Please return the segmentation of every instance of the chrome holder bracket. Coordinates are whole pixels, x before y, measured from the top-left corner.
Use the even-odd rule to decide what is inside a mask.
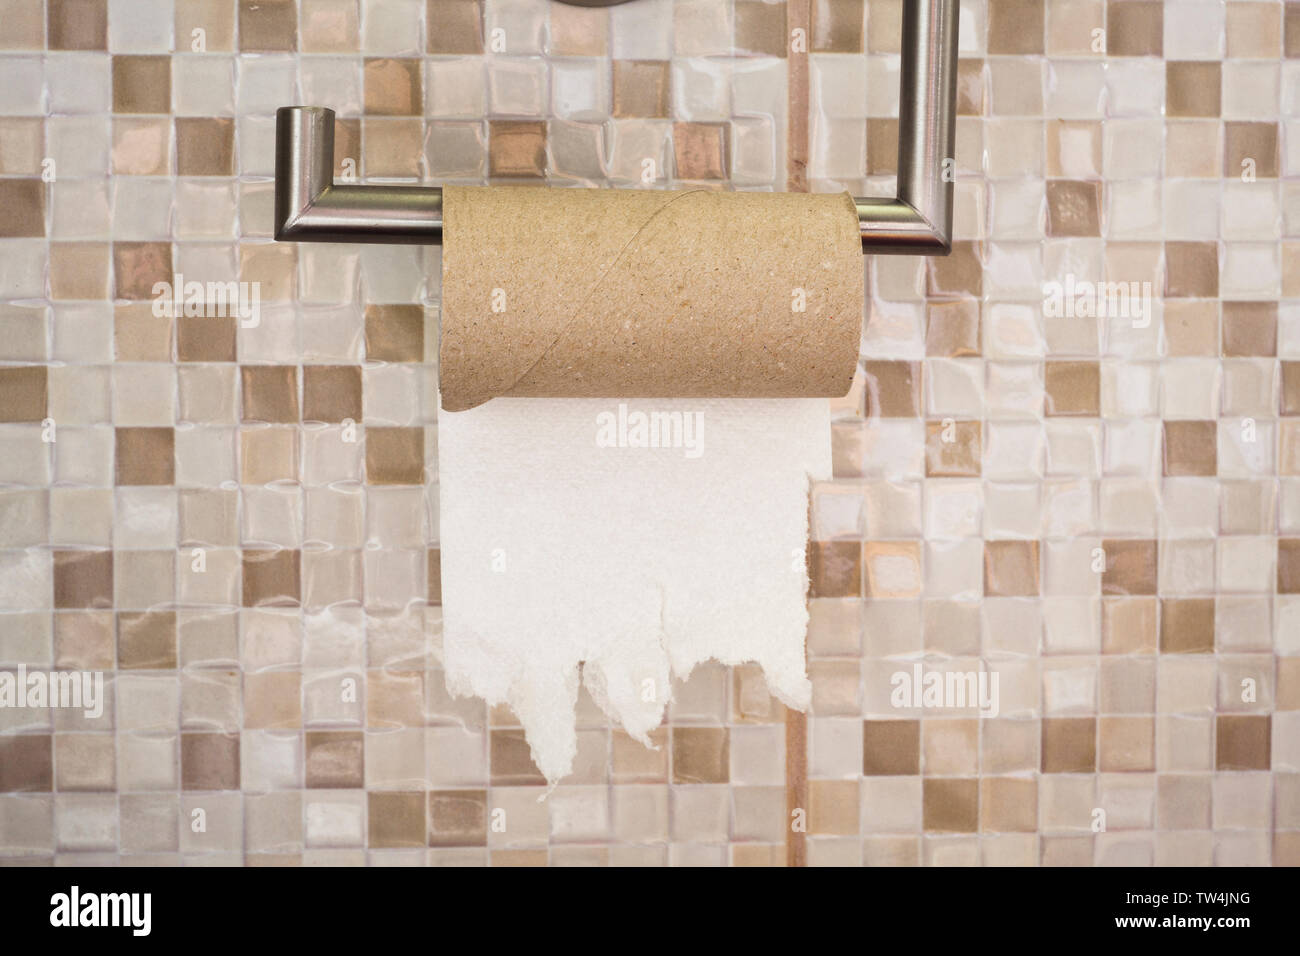
[[[903,9],[896,197],[855,198],[863,251],[868,254],[946,255],[951,247],[955,161],[954,156],[959,0],[904,0]],[[375,184],[337,184],[333,182],[334,112],[328,108],[293,106],[277,110],[275,173],[275,239],[282,241],[301,241],[441,244],[443,224],[442,187]]]

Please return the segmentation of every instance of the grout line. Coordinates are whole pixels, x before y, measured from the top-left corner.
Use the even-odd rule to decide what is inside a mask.
[[[807,51],[811,33],[811,0],[786,0],[787,84],[788,101],[786,143],[787,163],[787,192],[808,192],[809,122],[809,65]],[[786,866],[806,867],[807,857],[808,789],[807,770],[807,714],[785,707]],[[803,41],[797,53],[792,41],[795,30],[802,30]],[[808,531],[812,534],[812,505],[810,488]],[[795,828],[796,811],[803,824]],[[805,665],[808,657],[805,642]]]

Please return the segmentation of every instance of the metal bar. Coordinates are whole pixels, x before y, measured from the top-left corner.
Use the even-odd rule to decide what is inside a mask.
[[[904,0],[903,11],[897,188],[896,198],[855,198],[863,251],[868,254],[947,255],[951,247],[959,0]],[[441,187],[333,184],[334,112],[320,107],[282,107],[276,112],[275,239],[285,241],[312,241],[441,244],[443,222]]]
[[[284,107],[277,110],[275,201],[275,239],[285,241],[306,241],[441,244],[442,235],[442,189],[438,187],[333,184],[334,111],[318,107]]]

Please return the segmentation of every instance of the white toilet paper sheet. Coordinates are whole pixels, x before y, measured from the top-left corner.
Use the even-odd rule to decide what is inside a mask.
[[[553,785],[570,772],[576,749],[575,709],[580,679],[603,710],[629,733],[649,746],[648,733],[660,724],[671,693],[670,676],[684,677],[703,660],[761,664],[770,690],[788,706],[804,710],[811,699],[804,658],[807,575],[805,561],[810,481],[830,477],[829,403],[824,399],[496,399],[466,412],[438,412],[444,667],[450,692],[509,704],[520,718],[539,769]]]

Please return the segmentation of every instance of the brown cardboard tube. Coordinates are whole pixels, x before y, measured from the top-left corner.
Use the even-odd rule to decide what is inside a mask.
[[[849,391],[858,355],[863,299],[863,260],[855,208],[849,195],[722,192],[704,189],[675,191],[449,186],[444,187],[440,383],[443,409],[464,411],[496,397],[834,397]]]

